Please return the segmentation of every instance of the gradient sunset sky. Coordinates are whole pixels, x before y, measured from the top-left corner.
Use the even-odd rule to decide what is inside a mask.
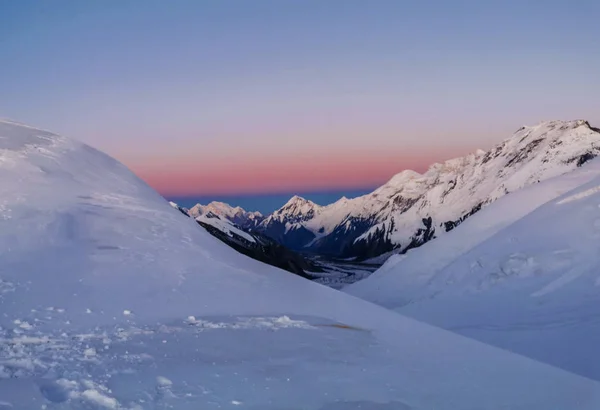
[[[593,124],[600,125],[600,1],[546,1],[258,0],[173,0],[33,1],[0,1],[0,115],[82,140],[118,158],[166,196],[284,192],[375,187],[406,167],[422,171],[431,163],[490,146],[511,135],[519,126],[549,119],[587,119]]]

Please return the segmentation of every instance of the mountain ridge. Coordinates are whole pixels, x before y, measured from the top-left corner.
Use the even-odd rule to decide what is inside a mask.
[[[478,149],[466,155],[433,164],[423,173],[405,169],[391,177],[387,182],[370,193],[350,199],[344,197],[328,205],[321,205],[295,194],[281,207],[267,216],[217,202],[205,206],[199,204],[189,210],[192,215],[210,211],[227,219],[248,232],[256,232],[271,238],[291,250],[302,253],[314,254],[336,259],[372,260],[396,253],[404,253],[454,229],[468,218],[501,197],[529,185],[574,170],[600,154],[600,131],[585,120],[560,121],[541,121],[537,125],[520,127],[514,134],[487,150]]]
[[[600,132],[584,120],[563,121],[555,120],[519,128],[513,135],[486,151],[479,149],[464,156],[433,164],[423,174],[410,170],[401,171],[372,193],[350,199],[342,199],[324,207],[296,195],[282,207],[264,218],[255,229],[299,251],[319,253],[344,258],[368,259],[391,251],[404,252],[451,230],[485,206],[506,194],[533,183],[568,172],[582,165],[600,153]]]
[[[193,219],[203,228],[212,235],[237,251],[256,260],[285,270],[307,279],[314,279],[308,272],[321,272],[322,268],[301,255],[288,249],[273,239],[257,232],[244,229],[226,216],[233,214],[228,210],[235,210],[234,216],[239,216],[240,212],[245,212],[241,207],[233,208],[226,204],[218,202],[210,204],[202,208],[198,204],[195,208],[204,211],[196,217],[187,209],[173,202],[169,202],[171,206],[187,216]],[[216,210],[225,211],[217,215],[209,210],[212,204],[216,204]]]
[[[600,285],[598,241],[600,237],[600,157],[576,170],[532,185],[499,199],[447,235],[402,255],[395,255],[369,277],[343,288],[345,292],[414,318],[517,353],[526,355],[593,379],[600,380],[600,364],[591,358],[597,356],[596,347],[600,341],[596,319],[600,314],[597,298]]]
[[[435,408],[440,409],[537,409],[560,408],[597,409],[600,402],[600,386],[589,379],[435,328],[241,255],[203,230],[118,161],[86,145],[52,133],[0,123],[0,313],[0,409],[111,409],[174,408],[183,410],[248,408],[322,410]]]
[[[247,211],[239,206],[233,207],[226,203],[218,201],[213,201],[205,205],[199,203],[188,209],[186,211],[191,217],[196,218],[210,213],[217,216],[222,217],[239,226],[243,229],[248,229],[254,227],[264,219],[264,217],[259,211]]]

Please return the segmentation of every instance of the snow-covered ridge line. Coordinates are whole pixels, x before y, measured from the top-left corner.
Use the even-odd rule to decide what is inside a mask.
[[[198,204],[186,211],[194,218],[197,218],[204,215],[211,214],[218,216],[231,222],[245,229],[249,229],[254,227],[264,219],[263,215],[257,211],[247,211],[240,207],[239,206],[233,207],[225,203],[217,201],[213,201],[206,205]]]
[[[0,117],[0,123],[8,124],[9,125],[13,125],[32,130],[39,131],[45,133],[50,133],[50,131],[37,127],[36,127],[26,124],[13,120],[6,118],[4,118]]]
[[[534,183],[566,173],[582,165],[600,153],[600,132],[584,120],[550,121],[520,128],[514,135],[487,151],[479,150],[465,156],[434,164],[423,174],[408,170],[403,171],[393,177],[385,184],[371,193],[357,198],[341,200],[326,206],[320,206],[298,196],[293,197],[287,204],[267,217],[258,225],[257,229],[295,249],[303,249],[343,257],[369,258],[394,250],[402,252],[420,245],[453,229],[464,220],[500,197]]]
[[[600,356],[596,347],[600,341],[597,319],[600,315],[600,306],[597,302],[600,289],[600,178],[600,157],[579,169],[525,188],[498,200],[445,236],[403,255],[395,255],[368,278],[347,287],[344,291],[415,318],[500,347],[546,362],[587,377],[600,381]]]
[[[283,269],[307,279],[313,279],[307,272],[320,272],[321,268],[310,260],[299,254],[291,251],[272,239],[256,232],[246,231],[225,217],[217,215],[209,211],[195,218],[191,217],[189,210],[186,209],[173,202],[169,202],[171,206],[183,214],[194,219],[199,225],[216,238],[230,246],[238,252],[264,263]]]

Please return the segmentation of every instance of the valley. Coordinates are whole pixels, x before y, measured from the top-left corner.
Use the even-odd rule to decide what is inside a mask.
[[[600,410],[600,80],[599,75],[600,1],[274,1],[152,1],[0,0],[0,410]]]
[[[600,133],[585,120],[544,122],[534,126],[520,128],[514,135],[487,151],[480,150],[467,156],[432,165],[423,175],[410,171],[402,171],[372,193],[355,198],[342,198],[334,203],[323,206],[295,195],[285,205],[268,215],[252,212],[220,202],[213,202],[206,205],[199,204],[186,211],[194,218],[204,218],[206,214],[228,221],[247,233],[269,238],[282,246],[280,254],[294,255],[294,268],[288,269],[337,288],[362,280],[393,255],[404,254],[452,231],[471,217],[506,195],[535,184],[570,172],[581,167],[600,153]],[[320,269],[309,261],[316,261],[324,267]],[[317,275],[311,274],[310,269],[323,271]],[[228,231],[221,239],[233,236]]]
[[[85,145],[41,130],[6,121],[0,123],[0,193],[3,200],[0,210],[0,310],[0,407],[13,409],[142,409],[146,408],[209,409],[234,408],[320,410],[374,408],[394,410],[433,407],[437,409],[557,408],[595,409],[600,402],[600,386],[594,381],[432,326],[246,257],[213,236],[208,229],[168,202],[116,160]],[[366,266],[340,261],[333,264],[316,259],[326,269],[347,275]]]

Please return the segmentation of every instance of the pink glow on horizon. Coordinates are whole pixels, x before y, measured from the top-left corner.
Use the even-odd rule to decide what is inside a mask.
[[[273,193],[282,192],[302,192],[332,189],[350,189],[375,187],[384,183],[397,173],[408,168],[423,173],[432,163],[446,160],[469,151],[453,149],[451,151],[439,152],[416,155],[400,155],[380,154],[375,156],[356,153],[349,155],[336,155],[335,159],[324,156],[307,158],[299,157],[294,158],[253,160],[245,159],[221,159],[209,162],[203,161],[164,161],[141,164],[130,164],[131,169],[163,195],[170,196]]]

